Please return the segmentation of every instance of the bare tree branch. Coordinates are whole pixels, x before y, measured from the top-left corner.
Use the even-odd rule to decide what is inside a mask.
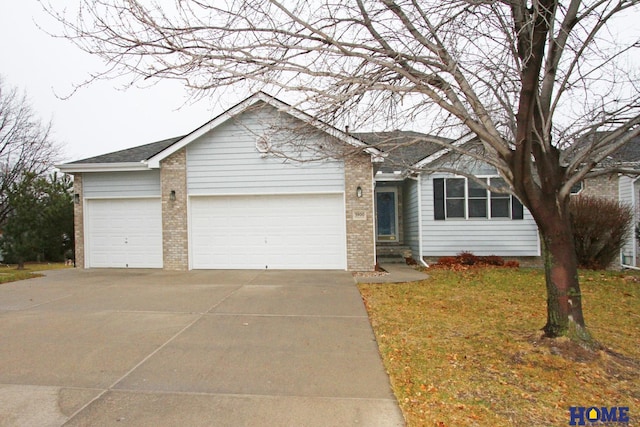
[[[14,184],[19,182],[25,174],[40,175],[50,170],[60,153],[58,148],[52,141],[50,136],[51,124],[43,124],[36,116],[31,107],[25,94],[20,94],[16,88],[7,87],[0,78],[0,226],[4,223],[11,209],[7,202],[7,195],[10,187]]]

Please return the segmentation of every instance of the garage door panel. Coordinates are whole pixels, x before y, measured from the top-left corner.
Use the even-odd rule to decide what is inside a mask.
[[[346,269],[346,241],[344,227],[344,203],[342,194],[319,195],[237,196],[195,197],[191,199],[191,230],[192,268],[211,268]]]
[[[161,207],[160,199],[152,198],[148,199],[104,199],[88,200],[86,205],[87,211],[87,258],[89,267],[106,268],[112,267],[119,268],[162,268],[162,240]]]

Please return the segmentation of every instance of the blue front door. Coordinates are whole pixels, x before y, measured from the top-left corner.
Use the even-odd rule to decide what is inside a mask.
[[[397,193],[395,189],[387,189],[381,188],[376,190],[376,210],[377,218],[376,222],[377,238],[378,241],[398,241],[397,224]]]

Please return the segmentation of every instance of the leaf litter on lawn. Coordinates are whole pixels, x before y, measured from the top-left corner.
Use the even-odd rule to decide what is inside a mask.
[[[584,298],[584,311],[588,326],[603,348],[598,351],[585,350],[566,339],[546,339],[540,331],[546,320],[544,273],[536,269],[470,268],[460,271],[429,269],[429,279],[419,282],[395,284],[361,284],[360,288],[393,389],[409,426],[542,426],[569,425],[569,406],[629,406],[631,417],[631,426],[640,418],[640,275],[616,272],[581,272],[581,282]]]

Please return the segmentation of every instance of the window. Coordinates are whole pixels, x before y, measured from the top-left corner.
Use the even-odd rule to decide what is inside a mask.
[[[437,178],[433,180],[434,190],[434,216],[436,220],[488,218],[495,219],[503,218],[508,219],[523,219],[523,206],[515,197],[511,195],[504,180],[498,177],[479,178],[495,189],[504,189],[504,191],[489,191],[479,182],[465,178]]]
[[[446,185],[446,214],[448,218],[464,218],[466,209],[465,204],[465,179],[447,179],[445,183]]]
[[[491,192],[491,218],[509,218],[511,209],[511,196],[508,192],[508,187],[502,178],[490,178],[490,185],[495,188],[500,189],[504,188],[506,192]]]
[[[467,183],[469,204],[468,209],[468,218],[487,218],[487,190],[479,183],[472,180],[468,180]]]
[[[573,185],[570,190],[570,194],[573,195],[574,195],[578,194],[583,190],[584,186],[582,181],[579,181],[579,182]]]

